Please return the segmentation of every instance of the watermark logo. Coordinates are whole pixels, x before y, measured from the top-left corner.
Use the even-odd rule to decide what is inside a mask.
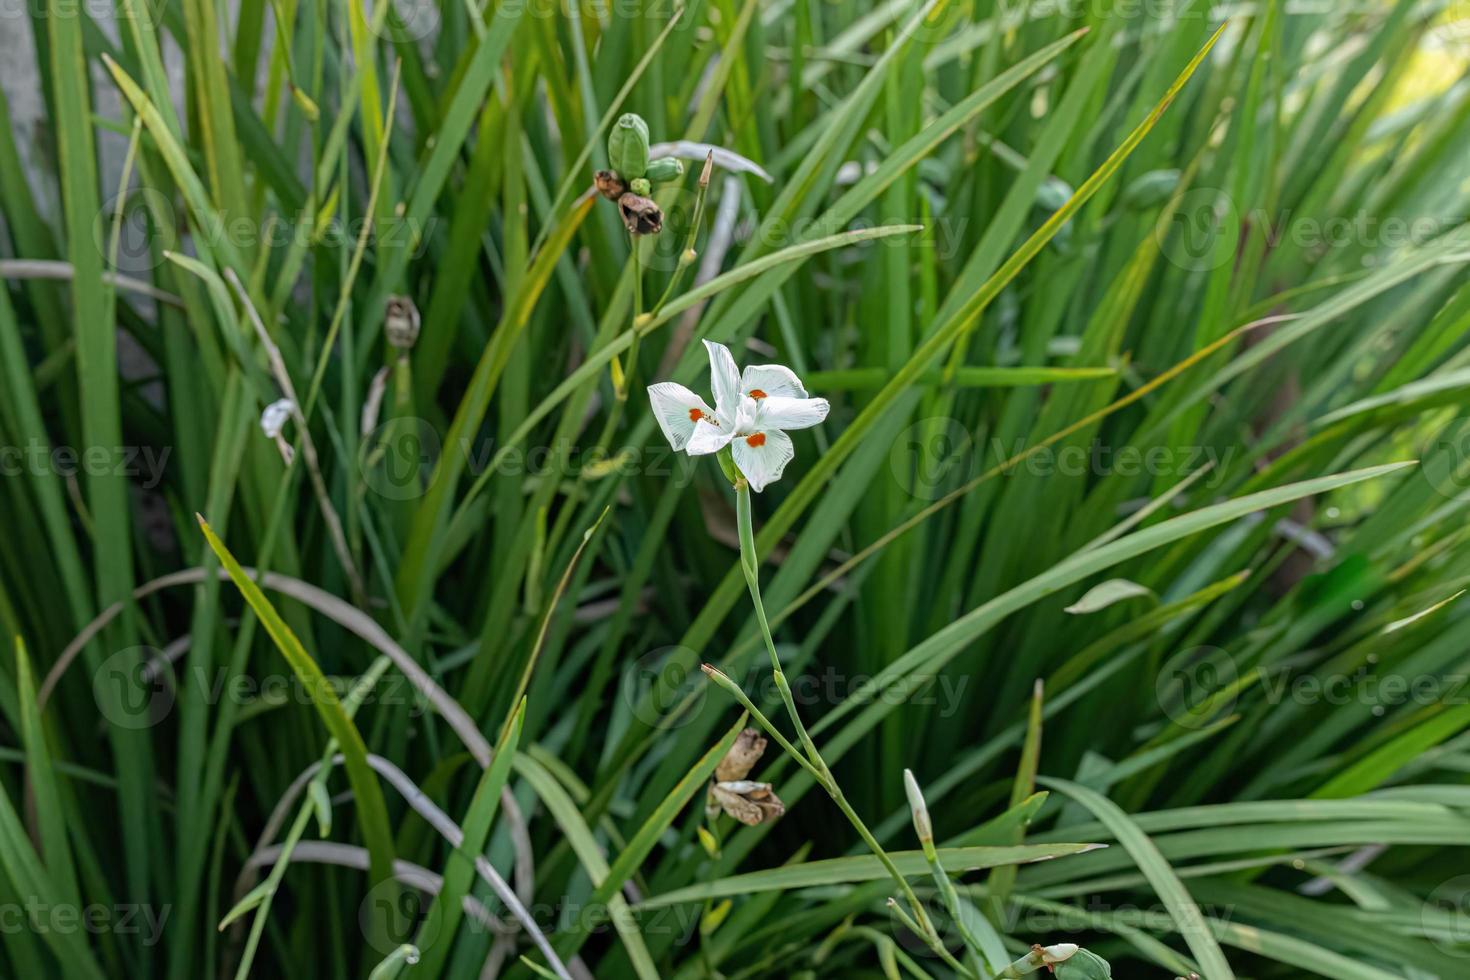
[[[694,222],[698,191],[695,182],[704,164],[700,161],[684,160],[685,174],[675,182],[655,185],[651,196],[663,212],[663,231],[658,234],[639,237],[639,258],[645,268],[670,273],[677,269],[689,237],[688,232]],[[698,262],[697,256],[689,256],[690,262]],[[688,173],[694,171],[693,177]]]
[[[1233,258],[1240,228],[1240,218],[1234,202],[1226,192],[1218,188],[1197,187],[1183,193],[1175,210],[1162,215],[1155,229],[1156,238],[1161,252],[1170,263],[1189,271],[1208,271],[1219,267]],[[1229,244],[1220,244],[1223,236]]]
[[[1186,729],[1199,729],[1230,711],[1236,701],[1236,684],[1239,675],[1233,658],[1224,649],[1208,646],[1199,646],[1180,651],[1166,663],[1156,679],[1156,699],[1165,715],[1176,724]]]
[[[173,447],[92,445],[82,448],[64,445],[53,446],[33,437],[25,445],[0,445],[0,476],[13,477],[26,474],[41,475],[53,474],[68,479],[74,479],[84,476],[116,476],[136,480],[143,489],[151,490],[159,486],[164,478]]]
[[[975,461],[974,439],[959,421],[946,417],[934,417],[915,422],[897,436],[889,453],[889,464],[892,475],[908,494],[918,499],[933,501],[938,499],[969,475]]]
[[[399,501],[415,499],[426,493],[441,451],[441,443],[437,431],[424,419],[413,417],[398,417],[382,422],[363,440],[359,454],[359,470],[365,485],[376,494],[388,500]]]
[[[118,651],[103,660],[93,677],[93,694],[98,709],[103,717],[117,727],[130,730],[146,729],[161,722],[171,711],[175,701],[176,680],[170,663],[161,651],[149,646],[137,646]]]
[[[24,931],[36,936],[89,934],[94,935],[110,934],[137,937],[137,942],[146,947],[156,946],[161,940],[164,928],[172,910],[172,905],[154,906],[150,904],[122,903],[110,905],[95,903],[80,906],[67,903],[52,904],[32,895],[24,901],[0,903],[0,933],[10,934]]]
[[[685,726],[697,716],[708,694],[709,682],[700,669],[698,656],[694,651],[682,646],[669,646],[650,651],[631,664],[624,673],[620,684],[621,696],[635,718],[645,725],[659,730],[670,730]]]
[[[370,947],[385,957],[404,943],[412,943],[422,950],[430,948],[438,938],[442,921],[437,917],[430,918],[433,901],[432,897],[396,881],[383,881],[369,889],[359,908],[359,925]]]
[[[912,907],[901,898],[896,897],[890,900],[886,917],[893,937],[906,953],[912,956],[939,958],[939,954],[926,939],[916,933],[897,913],[900,908],[905,916],[917,921]],[[943,903],[932,897],[924,897],[919,899],[921,909],[943,948],[956,955],[961,955],[964,948],[964,933]],[[960,907],[961,915],[981,915],[972,905],[963,902]],[[972,925],[971,933],[977,935],[984,934],[984,924]]]
[[[1452,956],[1461,957],[1470,956],[1470,875],[1460,875],[1443,882],[1429,893],[1421,910],[1421,922],[1424,932],[1439,949]]]
[[[1451,499],[1459,499],[1470,489],[1470,418],[1461,417],[1454,420],[1442,428],[1423,454],[1424,462],[1419,470],[1437,493]]]
[[[162,248],[153,248],[159,239],[158,230],[161,226],[178,227],[178,216],[169,197],[152,187],[139,187],[111,197],[99,210],[93,223],[93,242],[99,253],[109,260],[113,254],[115,232],[116,252],[116,265],[123,269],[140,271],[157,268],[164,261]]]
[[[371,11],[367,16],[369,29],[385,40],[393,41],[408,40],[418,42],[439,34],[442,23],[439,5],[432,0],[376,0]],[[388,3],[391,9],[380,14],[376,8],[376,3]]]

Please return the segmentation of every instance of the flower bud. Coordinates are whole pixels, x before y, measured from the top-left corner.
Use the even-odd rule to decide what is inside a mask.
[[[1049,946],[1043,947],[1041,951],[1044,964],[1050,966],[1066,961],[1078,952],[1079,948],[1075,943],[1060,943]]]
[[[413,347],[419,335],[421,323],[419,310],[408,296],[394,295],[387,298],[384,328],[385,335],[389,345],[396,349],[405,351]]]
[[[659,234],[662,228],[663,214],[657,204],[649,198],[630,192],[622,195],[618,201],[619,211],[626,228],[631,235]]]
[[[644,177],[639,177],[631,180],[629,184],[629,188],[634,194],[645,197],[650,196],[652,191],[651,184],[648,178]]]
[[[910,769],[904,769],[904,776],[905,790],[911,810],[916,833],[921,843],[926,845],[933,841],[932,826],[924,797]]]
[[[715,780],[728,782],[745,779],[762,756],[768,743],[766,738],[756,728],[745,728],[740,733],[715,771]]]
[[[618,120],[609,136],[608,153],[611,167],[625,180],[643,176],[649,165],[649,136],[647,123],[635,113],[625,113]]]
[[[276,439],[282,434],[285,424],[292,416],[294,407],[290,399],[282,398],[266,406],[260,417],[260,426],[267,438]]]
[[[677,179],[684,174],[684,166],[682,161],[674,157],[663,157],[649,162],[645,175],[649,181],[663,182]]]

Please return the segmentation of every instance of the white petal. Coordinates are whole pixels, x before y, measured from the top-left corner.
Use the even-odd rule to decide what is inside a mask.
[[[791,438],[779,430],[770,430],[737,437],[733,440],[732,449],[734,461],[753,489],[757,492],[779,479],[786,465],[794,457],[794,449]]]
[[[292,415],[294,407],[290,399],[283,398],[268,404],[263,411],[260,420],[260,425],[266,437],[273,439],[281,435],[285,425]]]
[[[705,455],[717,452],[731,442],[731,427],[718,425],[713,422],[703,420],[694,426],[694,431],[686,447],[686,452],[692,456]]]
[[[728,347],[705,339],[711,365],[711,389],[714,396],[718,416],[727,423],[732,420],[738,404],[740,384],[739,371]]]
[[[828,416],[829,404],[825,398],[790,398],[773,396],[759,400],[758,425],[764,428],[772,428],[790,431],[809,428],[822,422]]]
[[[745,396],[741,396],[731,422],[733,434],[749,434],[758,430],[759,402],[755,399]]]
[[[753,391],[763,392],[765,396],[793,398],[806,398],[808,393],[793,371],[783,365],[769,364],[765,365],[750,365],[744,369],[741,380],[741,392],[748,395]]]
[[[676,451],[683,450],[696,430],[696,411],[702,416],[713,416],[713,410],[697,395],[683,386],[672,382],[664,382],[647,387],[648,392],[656,420],[671,445]]]

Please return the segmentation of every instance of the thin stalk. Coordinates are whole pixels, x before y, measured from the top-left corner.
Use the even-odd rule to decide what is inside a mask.
[[[1047,965],[1044,952],[1039,946],[1034,948],[1024,956],[1008,965],[1005,969],[996,975],[996,980],[1013,980],[1034,973]]]
[[[595,458],[603,458],[621,420],[626,405],[632,374],[634,373],[640,339],[637,328],[642,316],[642,269],[639,257],[640,236],[630,234],[633,287],[631,329],[633,340],[623,362],[615,356],[610,363],[615,398],[609,409],[596,449]]]
[[[698,230],[701,225],[713,163],[713,150],[707,156],[697,187],[696,198],[684,248],[680,252],[675,270],[663,293],[650,312],[650,320],[660,312],[664,306],[675,293],[684,276],[697,257],[695,249]],[[637,330],[641,326],[635,316],[634,326]]]
[[[263,897],[255,909],[251,927],[235,976],[237,980],[244,980],[248,977],[266,923],[273,898],[291,861],[292,852],[305,833],[316,807],[309,792],[303,801],[283,843],[281,853],[261,889]],[[355,683],[343,701],[343,708],[349,718],[353,717],[365,697],[392,663],[391,658],[381,654]],[[321,769],[312,779],[324,789],[331,772],[330,762],[336,755],[338,747],[335,739],[329,739],[323,753]]]
[[[901,918],[952,968],[963,976],[974,977],[974,973],[953,957],[944,946],[911,886],[850,804],[802,722],[780,663],[761,598],[759,575],[751,516],[750,489],[744,478],[737,478],[735,484],[741,568],[745,576],[758,622],[769,653],[775,682],[810,764],[806,766],[897,884],[912,912],[911,918],[900,913]],[[801,755],[758,712],[754,716],[789,753],[801,761]],[[728,472],[734,467],[725,450],[720,455],[721,464]]]
[[[631,238],[631,258],[633,273],[633,293],[631,326],[633,330],[633,339],[627,354],[626,367],[615,390],[619,404],[626,401],[632,377],[636,370],[640,336],[638,329],[643,318],[643,305],[642,288],[643,272],[640,255],[641,238],[635,234]]]
[[[306,416],[278,347],[274,344],[239,278],[232,269],[225,269],[225,276],[249,316],[276,381],[290,402],[305,465],[334,550],[348,579],[355,603],[363,610],[370,608],[364,581],[348,546],[340,518],[332,504],[321,470],[317,450],[310,434]]]

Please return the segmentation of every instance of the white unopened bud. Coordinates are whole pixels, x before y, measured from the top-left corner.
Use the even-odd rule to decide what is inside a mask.
[[[285,425],[293,414],[294,406],[290,399],[282,398],[266,406],[260,417],[260,426],[267,438],[278,439],[281,435]]]
[[[905,791],[911,808],[914,826],[921,843],[927,844],[933,840],[932,826],[925,801],[920,788],[910,769],[904,769]]]
[[[1077,944],[1067,943],[1060,943],[1042,948],[1043,964],[1048,965],[1064,962],[1076,954],[1079,948]]]

